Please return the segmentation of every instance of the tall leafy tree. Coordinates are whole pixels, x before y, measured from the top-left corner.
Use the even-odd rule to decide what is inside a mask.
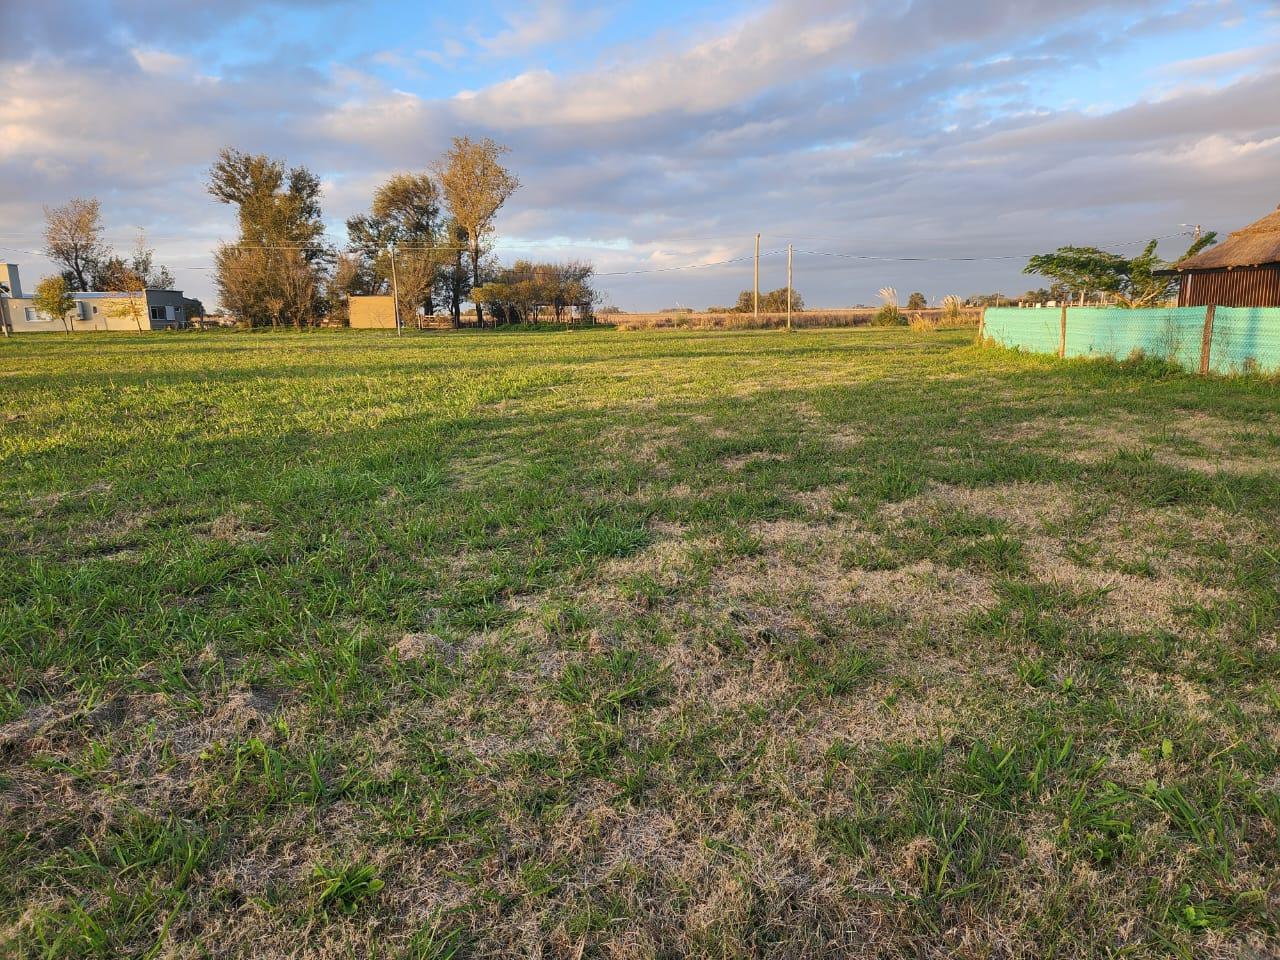
[[[1051,253],[1032,256],[1023,273],[1045,276],[1083,302],[1089,296],[1109,295],[1122,305],[1130,307],[1153,306],[1168,298],[1177,282],[1173,279],[1155,274],[1169,265],[1157,255],[1158,240],[1151,240],[1140,255],[1129,257],[1092,247],[1063,246]],[[1216,242],[1216,233],[1210,232],[1197,239],[1180,259],[1185,259]]]
[[[300,328],[317,320],[321,310],[319,291],[333,253],[323,241],[319,178],[303,166],[287,168],[283,163],[263,155],[252,155],[232,149],[224,149],[210,171],[209,193],[220,201],[237,207],[240,235],[238,242],[222,245],[216,253],[217,282],[222,302],[251,324],[291,325]]]
[[[481,259],[485,237],[492,231],[494,218],[501,207],[520,185],[517,177],[500,162],[509,149],[488,138],[474,140],[465,136],[455,138],[438,168],[438,174],[447,207],[453,219],[466,235],[471,264],[471,284],[476,287],[481,285]],[[483,323],[483,311],[480,301],[475,301],[477,323]]]
[[[420,307],[432,313],[435,289],[443,280],[443,268],[452,252],[445,247],[445,227],[442,223],[439,190],[428,173],[401,173],[391,177],[375,191],[370,213],[350,217],[347,222],[349,242],[358,255],[358,282],[374,292],[385,292],[393,287],[392,258],[395,266],[394,280],[402,316],[413,316]]]

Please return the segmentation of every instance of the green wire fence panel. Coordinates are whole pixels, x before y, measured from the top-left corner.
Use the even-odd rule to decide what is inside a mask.
[[[1267,373],[1280,372],[1280,308],[1238,308],[1216,307],[1215,311],[1210,359],[1210,370],[1217,373]]]
[[[987,336],[1006,346],[1038,353],[1057,353],[1060,333],[1060,310],[1053,308],[988,308],[985,315],[985,331]]]
[[[1113,357],[1124,358],[1136,352],[1177,363],[1192,371],[1199,369],[1205,314],[1204,307],[1156,309],[1137,309],[1089,308],[1068,308],[1066,347],[1066,356]]]
[[[1069,357],[1109,357],[1122,359],[1137,354],[1165,359],[1192,371],[1200,371],[1206,321],[1206,307],[1136,309],[1075,307],[1067,308],[1065,355]],[[1237,308],[1215,307],[1208,369],[1217,373],[1280,373],[1280,308]],[[1037,353],[1058,354],[1062,333],[1062,308],[987,308],[984,335],[1002,345]]]

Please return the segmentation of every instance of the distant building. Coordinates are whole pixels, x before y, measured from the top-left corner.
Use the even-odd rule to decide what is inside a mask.
[[[148,331],[184,328],[198,311],[198,302],[186,298],[181,291],[148,289],[132,295],[122,292],[72,292],[76,307],[65,319],[42,314],[35,307],[30,296],[23,292],[18,267],[14,264],[0,263],[0,282],[9,288],[7,295],[0,291],[0,322],[12,333],[120,331]]]
[[[352,328],[375,329],[396,329],[396,324],[393,297],[389,295],[353,295],[348,298],[349,308],[349,324]]]
[[[1223,242],[1176,264],[1163,274],[1179,276],[1178,306],[1280,307],[1280,207],[1271,213],[1256,222],[1233,233]]]

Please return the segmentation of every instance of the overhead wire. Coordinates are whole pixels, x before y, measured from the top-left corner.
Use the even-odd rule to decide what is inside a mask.
[[[1001,254],[982,256],[897,256],[839,251],[799,249],[793,252],[800,255],[882,263],[934,263],[953,262],[960,263],[991,262],[1028,259],[1033,254]],[[596,272],[596,277],[614,277],[657,274],[690,270],[697,270],[752,261],[754,254],[711,261],[676,264],[667,266]],[[239,240],[230,242],[218,241],[227,245],[266,250],[320,250],[337,253],[360,252],[366,248],[348,243],[343,247],[317,242],[278,243],[268,244]],[[617,249],[607,244],[583,244],[526,240],[500,243],[497,247],[508,249],[518,246],[527,246],[531,249],[546,249],[584,247],[604,250]],[[398,244],[394,247],[398,251],[432,250],[456,252],[470,250],[470,245]],[[1129,245],[1173,238],[1184,234],[1175,233],[1140,240],[1106,241],[1107,246]],[[43,257],[45,251],[1,245],[0,250]],[[217,265],[194,265],[174,264],[176,270],[211,271],[219,269]],[[780,256],[785,253],[785,249],[761,251],[760,258]],[[849,238],[793,237],[789,239],[827,239],[835,241]],[[667,238],[667,242],[697,238]],[[643,251],[651,256],[664,251]],[[13,239],[14,235],[7,235],[5,239]]]

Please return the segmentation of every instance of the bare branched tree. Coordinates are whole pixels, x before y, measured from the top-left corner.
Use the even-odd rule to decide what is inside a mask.
[[[63,268],[69,287],[74,291],[88,291],[93,273],[98,264],[109,257],[110,251],[102,236],[103,228],[99,201],[95,199],[81,199],[77,198],[60,207],[45,207],[45,252],[49,259]]]

